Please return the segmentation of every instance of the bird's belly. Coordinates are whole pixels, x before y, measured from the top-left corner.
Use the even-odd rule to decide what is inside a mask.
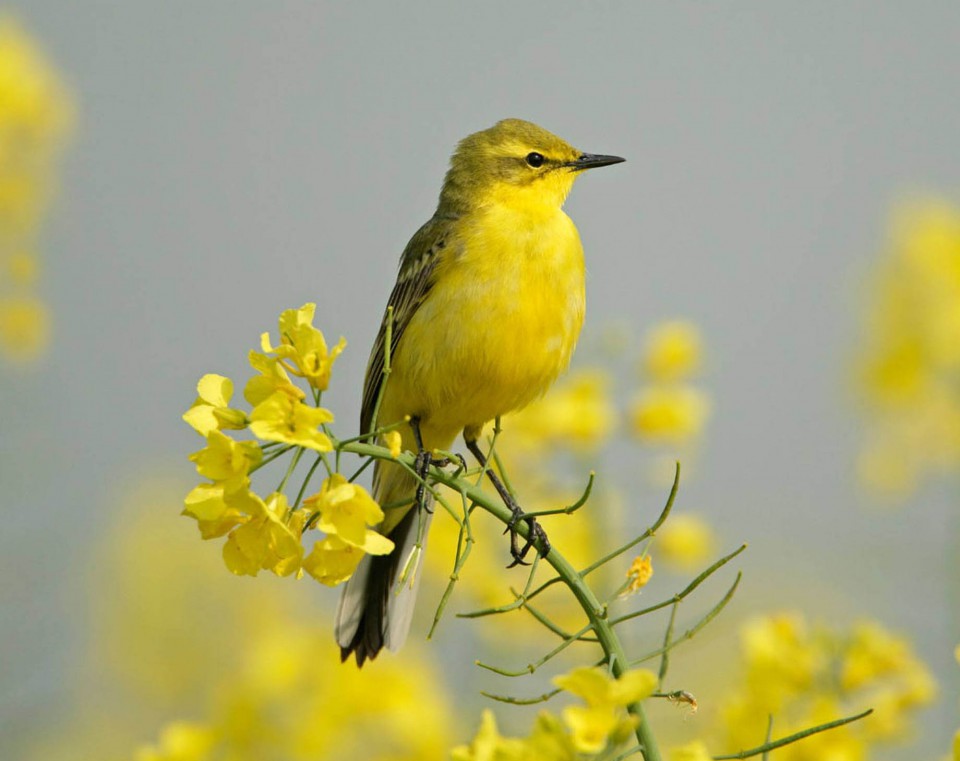
[[[397,413],[421,417],[428,428],[442,433],[438,439],[450,438],[466,426],[478,425],[523,406],[541,395],[569,363],[584,317],[584,276],[582,251],[574,229],[573,237],[558,245],[530,247],[515,257],[465,256],[443,274],[411,322],[398,348],[389,404]]]

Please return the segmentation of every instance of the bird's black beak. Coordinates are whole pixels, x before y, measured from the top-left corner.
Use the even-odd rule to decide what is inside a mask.
[[[606,166],[624,162],[624,158],[616,156],[585,153],[576,159],[565,165],[577,171]]]

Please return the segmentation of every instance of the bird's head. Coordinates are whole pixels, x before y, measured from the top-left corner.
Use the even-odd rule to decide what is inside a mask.
[[[517,119],[504,119],[488,129],[472,134],[460,141],[452,157],[440,198],[441,208],[460,211],[492,203],[531,208],[541,207],[560,208],[576,179],[583,170],[623,162],[621,157],[583,153],[560,138],[535,124]]]

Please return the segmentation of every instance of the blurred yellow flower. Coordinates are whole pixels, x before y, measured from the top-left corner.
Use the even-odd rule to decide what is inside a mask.
[[[493,713],[488,709],[483,712],[479,729],[470,745],[454,747],[450,757],[453,761],[576,761],[580,757],[568,734],[554,716],[544,711],[538,715],[531,734],[525,739],[503,737],[499,733]]]
[[[305,506],[320,513],[317,528],[329,534],[339,537],[343,542],[371,554],[382,555],[390,553],[394,546],[391,540],[367,527],[379,524],[384,518],[384,513],[377,503],[362,486],[350,482],[337,472],[325,480],[319,492],[304,501]]]
[[[0,17],[0,276],[0,352],[15,362],[25,363],[37,360],[49,346],[51,334],[50,309],[32,292],[40,267],[36,256],[26,252],[34,250],[39,227],[53,194],[55,163],[71,120],[72,105],[56,74],[35,43],[15,20],[3,13]]]
[[[221,569],[222,562],[191,536],[170,507],[178,502],[184,484],[150,481],[123,497],[104,523],[109,534],[92,545],[72,603],[86,605],[79,621],[87,626],[87,651],[80,647],[71,658],[58,699],[57,720],[36,725],[36,746],[14,755],[26,761],[136,758],[135,747],[148,760],[313,761],[362,758],[371,761],[444,761],[454,740],[454,702],[441,679],[435,656],[427,659],[419,642],[408,642],[402,658],[380,659],[360,669],[339,666],[339,650],[331,635],[332,624],[314,588],[269,577],[242,585]]]
[[[960,470],[960,207],[935,198],[903,205],[894,215],[887,256],[879,263],[872,285],[865,320],[865,334],[857,364],[858,387],[870,425],[858,469],[862,483],[873,491],[901,497],[911,492],[927,477]]]
[[[876,622],[866,621],[854,625],[847,648],[842,670],[839,676],[841,687],[848,690],[858,689],[871,680],[896,672],[909,656],[910,648],[908,641],[887,631]]]
[[[634,432],[639,438],[650,443],[681,443],[699,437],[710,413],[710,403],[704,392],[690,386],[654,385],[641,390],[631,405],[630,416]]]
[[[712,761],[713,757],[702,742],[697,741],[681,746],[671,748],[669,752],[669,761]]]
[[[5,139],[1,141],[0,164],[27,157],[14,154],[14,146],[19,145],[38,150],[51,151],[65,132],[72,117],[72,105],[55,71],[45,58],[35,43],[15,20],[6,14],[0,18],[0,133]]]
[[[279,320],[280,343],[275,347],[271,347],[269,333],[264,333],[261,338],[262,351],[276,354],[284,368],[295,375],[305,378],[313,387],[321,391],[327,388],[333,364],[347,344],[343,338],[329,351],[323,333],[313,326],[316,305],[311,302],[298,309],[289,309],[281,313]]]
[[[165,727],[161,733],[158,744],[154,746],[143,746],[134,753],[135,761],[206,761],[216,741],[216,736],[212,729],[204,725],[186,722],[173,722]]]
[[[712,527],[702,518],[693,514],[678,514],[671,517],[656,534],[656,547],[658,556],[667,565],[683,571],[689,571],[700,567],[714,554],[716,541]]]
[[[576,369],[555,384],[543,398],[504,419],[504,430],[508,432],[502,442],[508,454],[516,450],[542,449],[553,447],[570,449],[581,452],[595,450],[607,440],[615,427],[616,415],[610,396],[611,378],[607,372],[598,368]]]
[[[907,641],[888,632],[876,622],[859,622],[848,632],[808,626],[800,614],[783,613],[751,619],[740,632],[745,672],[741,681],[733,682],[723,700],[721,740],[716,744],[732,751],[762,743],[766,730],[766,716],[774,714],[776,735],[783,736],[871,707],[875,712],[864,720],[815,735],[776,751],[785,761],[811,761],[824,758],[865,761],[874,745],[890,743],[907,735],[917,708],[932,703],[937,689],[931,674],[915,655]]]
[[[322,424],[332,422],[334,418],[330,410],[308,406],[282,391],[278,391],[256,406],[250,414],[250,429],[253,434],[264,440],[291,444],[321,452],[333,451],[332,441],[319,428]]]
[[[567,674],[555,677],[553,681],[556,686],[583,699],[587,706],[571,706],[564,709],[561,715],[571,731],[573,742],[578,751],[597,754],[604,749],[611,738],[616,742],[621,742],[635,725],[635,721],[622,709],[647,697],[657,688],[658,677],[650,671],[638,669],[628,671],[616,679],[607,671],[599,667],[579,667]]]
[[[51,332],[49,308],[41,301],[34,296],[10,296],[0,298],[0,349],[12,359],[23,362],[31,361],[43,354],[49,345]]]
[[[526,744],[522,740],[510,738],[505,738],[499,734],[494,714],[491,710],[487,709],[482,712],[480,728],[469,746],[459,746],[454,748],[451,753],[452,761],[520,761],[527,756]]]
[[[646,669],[635,669],[627,671],[619,677],[612,676],[606,669],[599,667],[577,667],[567,674],[555,677],[553,681],[560,688],[583,699],[588,705],[595,706],[610,705],[623,707],[646,698],[657,688],[657,676]]]
[[[702,342],[699,329],[695,324],[684,321],[669,321],[658,324],[649,330],[646,337],[642,360],[644,372],[653,380],[659,382],[666,382],[682,380],[696,374],[700,369],[702,350]]]
[[[198,397],[190,409],[181,418],[203,436],[215,430],[245,428],[248,422],[246,416],[242,411],[230,408],[229,404],[233,391],[233,385],[229,378],[214,374],[206,374],[199,380],[197,387]]]

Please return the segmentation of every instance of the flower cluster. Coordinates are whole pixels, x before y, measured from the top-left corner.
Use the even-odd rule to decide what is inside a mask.
[[[256,373],[246,384],[243,397],[252,406],[249,413],[230,407],[234,386],[229,378],[212,374],[203,376],[197,386],[198,398],[182,418],[207,441],[204,448],[190,455],[199,475],[208,478],[186,496],[184,513],[196,520],[203,539],[227,536],[222,555],[229,570],[238,575],[254,575],[266,569],[279,576],[300,575],[305,571],[323,584],[336,585],[349,578],[365,554],[388,554],[394,544],[370,528],[381,522],[385,514],[365,490],[334,470],[325,455],[335,448],[326,424],[333,422],[332,412],[320,406],[322,393],[328,387],[332,365],[345,346],[343,339],[330,350],[321,332],[313,326],[315,304],[307,304],[299,309],[284,310],[279,319],[280,340],[274,347],[267,332],[261,338],[262,354],[252,350],[249,360]],[[251,475],[262,466],[293,449],[294,453],[286,475],[275,490],[263,498],[251,488]],[[315,453],[315,462],[292,504],[283,489],[304,452]],[[312,472],[322,463],[328,475],[318,493],[304,498]],[[325,533],[306,557],[302,541],[303,533],[314,528]],[[237,440],[226,431],[249,431],[255,439]],[[290,376],[306,380],[310,395],[297,385]]]
[[[754,619],[745,625],[740,636],[745,672],[739,686],[724,699],[720,745],[734,750],[762,744],[766,733],[768,716],[774,716],[776,735],[785,735],[865,707],[872,707],[875,712],[864,720],[819,734],[777,751],[785,761],[803,761],[826,758],[854,761],[867,757],[873,744],[894,742],[907,737],[915,711],[933,701],[937,686],[924,664],[916,657],[907,641],[872,621],[861,622],[845,632],[808,627],[803,618],[795,614],[777,614]]]
[[[871,426],[859,463],[861,480],[873,490],[902,496],[911,493],[925,477],[960,470],[960,208],[938,199],[903,206],[895,216],[887,252],[872,280],[857,375],[859,388]]]
[[[32,40],[14,20],[4,16],[0,20],[0,352],[17,361],[29,361],[40,355],[49,343],[50,321],[48,308],[35,291],[40,271],[37,249],[39,231],[52,197],[57,160],[71,122],[72,108],[70,100],[55,71]]]
[[[481,761],[489,758],[507,761],[525,761],[529,759],[548,761],[575,761],[581,758],[615,750],[627,740],[636,724],[636,719],[627,714],[626,707],[650,696],[656,688],[657,676],[646,670],[631,670],[616,678],[600,667],[580,667],[567,674],[556,677],[553,682],[561,689],[582,699],[585,705],[569,706],[562,711],[562,720],[545,711],[540,713],[528,738],[508,738],[500,735],[492,712],[484,711],[479,731],[470,745],[454,748],[452,755],[453,761]]]

